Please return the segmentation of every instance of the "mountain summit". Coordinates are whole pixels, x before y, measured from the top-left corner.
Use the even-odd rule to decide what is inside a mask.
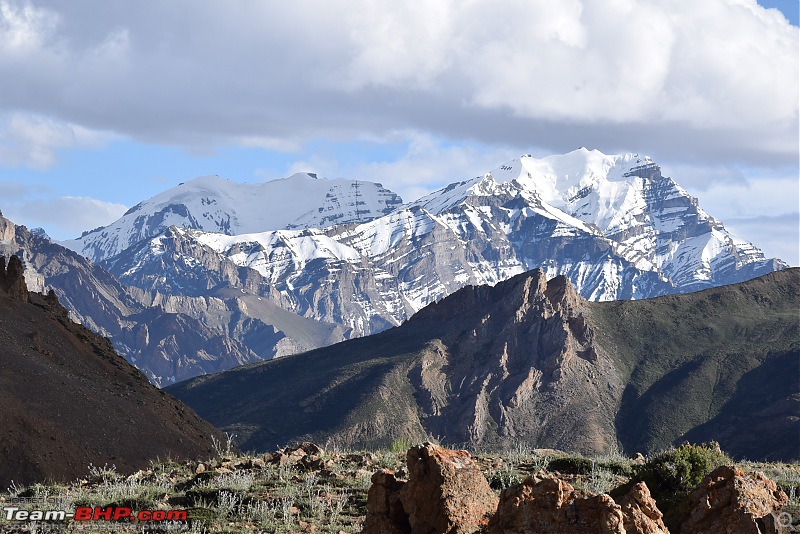
[[[340,179],[328,180],[311,173],[297,173],[287,178],[256,184],[238,183],[215,176],[200,177],[181,184],[136,205],[111,225],[87,232],[77,239],[66,241],[65,245],[95,262],[114,256],[129,247],[158,234],[172,225],[231,235],[264,231],[268,229],[322,227],[338,224],[361,222],[386,214],[402,203],[402,198],[377,183]]]
[[[194,355],[198,348],[163,339],[155,343],[143,334],[116,346],[159,384],[226,368],[232,363],[267,359],[377,332],[400,324],[424,307],[468,285],[493,285],[534,268],[541,269],[547,278],[564,275],[583,298],[592,301],[639,299],[732,284],[788,267],[778,259],[767,259],[756,247],[733,236],[650,158],[635,154],[609,155],[584,149],[539,159],[525,155],[469,180],[455,183],[402,206],[399,197],[377,184],[347,180],[325,180],[306,173],[262,184],[238,184],[215,177],[197,178],[141,203],[111,225],[88,233],[70,244],[126,284],[146,306],[161,307],[161,312],[180,313],[208,328],[202,339],[218,334],[229,355],[224,358],[205,353],[190,365],[174,363],[174,355]],[[83,309],[70,310],[80,317],[90,316]],[[150,352],[138,352],[142,339]]]

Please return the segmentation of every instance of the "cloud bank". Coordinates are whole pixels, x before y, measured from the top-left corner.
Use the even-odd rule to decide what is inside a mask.
[[[309,140],[388,136],[399,130],[422,132],[443,138],[527,147],[536,145],[557,153],[576,148],[576,143],[610,152],[633,149],[684,161],[737,161],[752,164],[795,163],[798,147],[798,31],[776,10],[764,10],[753,0],[705,0],[699,3],[670,0],[507,0],[502,2],[437,0],[414,2],[351,0],[276,2],[190,0],[121,2],[0,0],[0,112],[0,132],[22,144],[20,158],[33,166],[48,166],[53,149],[70,141],[17,133],[13,123],[47,116],[51,130],[80,128],[81,136],[101,139],[110,132],[143,142],[167,143],[200,149],[229,144],[293,151]]]

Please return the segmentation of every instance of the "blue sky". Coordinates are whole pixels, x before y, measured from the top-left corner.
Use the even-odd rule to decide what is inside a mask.
[[[414,2],[252,2],[233,0],[224,5],[206,0],[163,2],[0,0],[0,205],[4,214],[19,224],[44,227],[53,238],[64,239],[114,220],[133,204],[195,176],[215,174],[243,182],[267,181],[300,171],[378,181],[410,200],[445,184],[478,175],[524,152],[542,156],[586,146],[608,153],[635,152],[650,154],[713,215],[742,237],[794,265],[800,264],[798,137],[798,1],[704,0],[699,2],[566,0],[558,3],[539,1]]]

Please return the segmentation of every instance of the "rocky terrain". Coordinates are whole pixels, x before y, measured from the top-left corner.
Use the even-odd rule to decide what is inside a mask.
[[[209,455],[213,450],[213,439],[220,439],[220,433],[197,416],[192,410],[151,385],[140,372],[115,353],[108,340],[71,321],[53,291],[45,296],[27,290],[21,259],[13,255],[7,265],[4,257],[0,257],[0,406],[0,456],[5,460],[0,467],[0,487],[47,481],[67,481],[83,475],[88,465],[115,465],[123,474],[147,467],[155,457],[191,458]]]
[[[124,506],[134,510],[186,511],[186,520],[159,522],[47,522],[47,528],[101,532],[125,526],[148,532],[167,527],[194,532],[251,532],[292,533],[315,532],[381,534],[485,533],[500,534],[525,533],[583,534],[590,533],[661,534],[665,533],[706,534],[793,532],[800,524],[800,502],[797,495],[800,467],[796,464],[735,464],[712,445],[684,445],[646,458],[630,459],[618,455],[587,458],[552,450],[518,450],[491,455],[470,453],[428,443],[412,446],[396,443],[391,451],[348,451],[322,448],[310,442],[283,448],[261,455],[240,455],[222,443],[213,457],[191,462],[157,462],[126,477],[111,467],[93,467],[71,484],[16,486],[0,494],[0,501],[28,510],[45,501],[69,511],[76,506]],[[21,524],[1,516],[0,532],[11,532]],[[43,525],[28,521],[24,525],[32,530]]]
[[[736,458],[797,459],[800,452],[800,419],[798,413],[800,334],[796,311],[800,306],[800,269],[788,269],[747,282],[685,295],[672,295],[648,300],[594,303],[582,299],[565,276],[549,279],[538,269],[495,285],[464,288],[418,312],[402,326],[368,337],[188,381],[166,389],[221,429],[238,435],[245,449],[266,451],[278,443],[306,439],[352,446],[385,446],[404,435],[419,441],[430,435],[471,448],[505,449],[523,441],[534,446],[598,453],[619,447],[627,453],[651,453],[687,439],[698,441],[716,440]]]

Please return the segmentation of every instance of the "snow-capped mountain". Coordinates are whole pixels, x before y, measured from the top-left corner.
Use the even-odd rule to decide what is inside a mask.
[[[263,231],[267,229],[324,227],[332,225],[367,221],[390,212],[403,203],[401,198],[378,183],[340,179],[327,180],[312,173],[298,173],[287,178],[256,184],[238,183],[215,176],[201,177],[181,184],[136,205],[111,225],[86,232],[79,238],[61,243],[95,262],[115,256],[126,249],[160,233],[172,225],[231,235]]]
[[[584,298],[592,300],[637,299],[678,292],[685,292],[746,280],[787,266],[778,260],[767,260],[757,248],[732,236],[723,225],[706,214],[673,179],[662,176],[659,167],[647,157],[630,154],[614,156],[581,149],[565,155],[538,159],[525,155],[481,176],[449,186],[367,222],[332,225],[322,228],[287,229],[284,220],[255,232],[244,233],[170,229],[171,240],[156,236],[103,263],[124,282],[149,290],[173,293],[188,292],[186,280],[200,278],[203,284],[189,284],[194,292],[213,287],[214,273],[204,272],[205,255],[218,255],[243,268],[256,270],[280,297],[279,305],[302,316],[350,327],[355,335],[365,335],[396,325],[426,305],[468,285],[493,284],[530,269],[542,268],[548,277],[566,274]],[[163,265],[164,254],[182,258],[179,268],[173,261],[168,274],[150,264]],[[100,239],[95,243],[98,250],[109,250]],[[180,246],[176,248],[174,236],[180,235]]]

